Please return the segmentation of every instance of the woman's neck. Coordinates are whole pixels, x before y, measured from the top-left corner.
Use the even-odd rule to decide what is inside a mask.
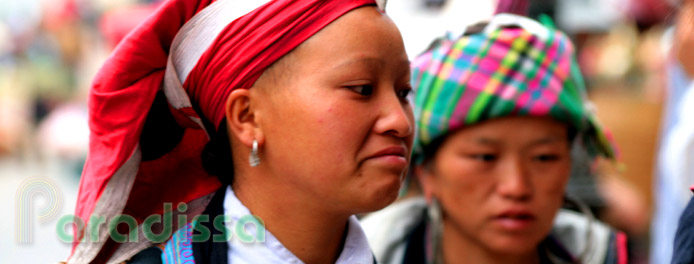
[[[540,259],[536,249],[523,254],[506,254],[494,251],[486,247],[464,235],[451,223],[444,221],[443,226],[442,239],[441,243],[444,263],[459,263],[461,259],[468,263],[491,264],[536,264],[540,263]]]
[[[337,215],[317,208],[315,200],[306,200],[301,194],[297,194],[280,186],[269,183],[263,184],[247,184],[235,182],[232,187],[238,199],[248,208],[251,213],[264,221],[266,230],[270,231],[284,246],[305,263],[335,263],[342,249],[348,220],[351,215]]]

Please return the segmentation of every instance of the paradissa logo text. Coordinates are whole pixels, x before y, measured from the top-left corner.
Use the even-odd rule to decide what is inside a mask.
[[[107,237],[118,243],[137,242],[141,239],[145,239],[153,243],[162,243],[167,241],[176,230],[184,230],[188,222],[185,214],[177,215],[178,225],[174,231],[173,224],[172,203],[163,203],[163,214],[154,214],[149,216],[139,225],[133,216],[120,214],[107,221],[106,217],[93,215],[89,218],[88,225],[85,229],[85,220],[73,215],[66,215],[60,218],[56,226],[56,231],[59,239],[64,242],[69,243],[79,240],[79,242],[99,242]],[[235,235],[243,243],[265,242],[265,228],[264,223],[259,217],[252,215],[241,216],[234,224],[232,217],[227,215],[220,215],[212,219],[205,213],[192,218],[188,227],[194,230],[191,240],[195,242],[206,242],[211,238],[214,242],[221,242],[230,241]],[[213,235],[210,229],[201,223],[210,223],[210,219],[214,229],[221,233]],[[178,203],[177,210],[182,213],[187,210],[187,205],[183,203]],[[118,231],[122,225],[127,225],[127,232]],[[157,234],[152,226],[161,225]],[[72,231],[66,230],[68,226],[72,226]],[[108,231],[107,235],[101,234]]]

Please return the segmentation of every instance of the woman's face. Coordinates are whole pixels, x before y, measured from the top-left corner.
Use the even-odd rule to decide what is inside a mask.
[[[436,197],[443,211],[445,232],[454,232],[469,245],[493,252],[519,254],[532,252],[550,231],[555,214],[562,203],[565,185],[571,170],[570,150],[567,133],[567,126],[548,118],[528,117],[507,117],[488,121],[456,131],[448,136],[438,149],[433,159],[424,167],[417,169],[427,198]]]
[[[385,206],[395,199],[408,163],[413,137],[413,113],[406,97],[410,90],[408,60],[399,31],[388,17],[382,14],[374,7],[365,7],[351,11],[326,27],[297,48],[272,69],[272,73],[257,82],[257,86],[266,86],[256,90],[264,99],[259,102],[259,125],[265,137],[261,150],[262,163],[281,181],[295,191],[294,195],[301,196],[330,210],[351,214],[376,210]]]

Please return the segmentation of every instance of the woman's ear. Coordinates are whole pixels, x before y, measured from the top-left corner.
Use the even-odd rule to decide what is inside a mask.
[[[232,91],[226,101],[225,109],[227,121],[227,126],[230,132],[230,136],[235,136],[243,144],[249,147],[252,147],[253,141],[257,140],[259,145],[262,145],[264,139],[262,131],[258,125],[258,115],[255,106],[252,102],[252,92],[248,89],[239,88]]]
[[[427,165],[419,165],[414,168],[414,173],[420,184],[421,189],[423,194],[427,201],[427,202],[431,202],[434,195],[434,185],[435,187],[434,181],[435,181],[434,177]]]

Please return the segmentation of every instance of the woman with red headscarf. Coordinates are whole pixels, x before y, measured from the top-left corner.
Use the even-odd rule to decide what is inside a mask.
[[[398,29],[383,12],[383,4],[368,0],[341,0],[271,1],[261,5],[235,0],[168,0],[150,17],[122,41],[96,77],[90,95],[90,152],[81,181],[75,220],[77,231],[70,263],[120,263],[154,244],[163,249],[162,261],[177,263],[371,263],[374,259],[354,214],[378,210],[394,200],[408,163],[413,137],[413,113],[406,99],[409,92],[409,65]]]

